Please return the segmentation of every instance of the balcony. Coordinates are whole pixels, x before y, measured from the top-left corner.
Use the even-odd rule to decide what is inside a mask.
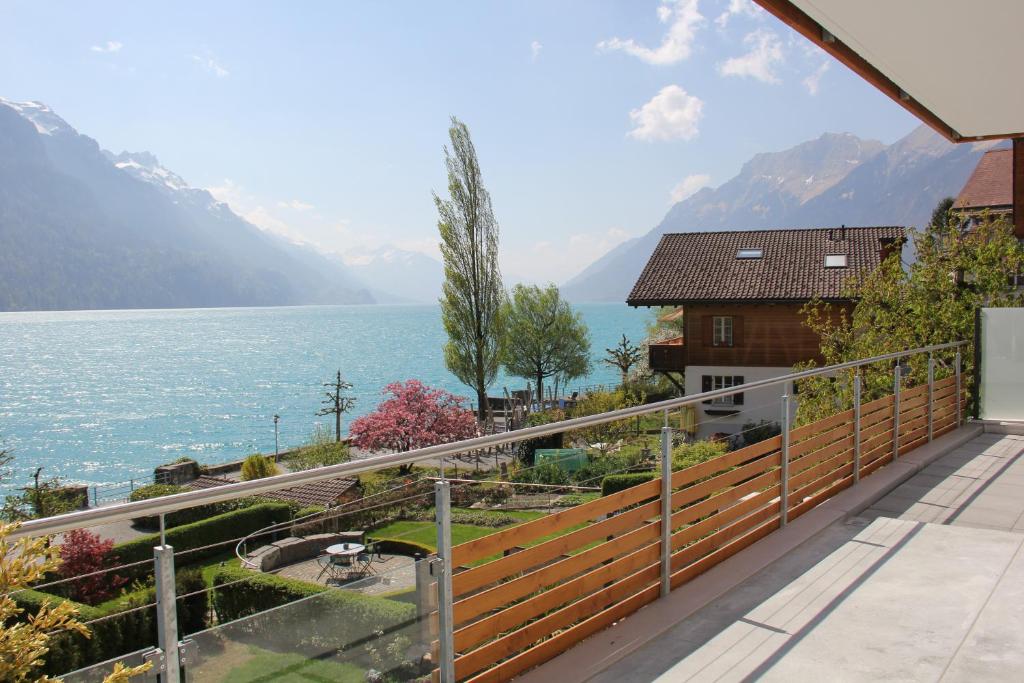
[[[686,350],[684,336],[674,338],[650,344],[649,349],[649,366],[652,371],[663,372],[683,372],[686,364]]]
[[[247,532],[236,528],[230,542],[242,565],[221,570],[220,582],[210,588],[217,619],[189,631],[172,606],[205,591],[175,592],[175,568],[210,550],[209,539],[171,528],[147,559],[102,571],[154,570],[155,600],[114,617],[150,614],[161,626],[158,640],[114,659],[155,662],[165,681],[227,681],[305,671],[328,678],[378,673],[391,680],[498,681],[654,680],[663,675],[699,676],[710,667],[735,665],[727,679],[800,671],[821,652],[842,652],[844,671],[895,670],[900,657],[933,666],[928,650],[915,660],[906,651],[924,641],[937,652],[954,652],[959,642],[984,649],[992,627],[1004,636],[1005,652],[1024,652],[1024,632],[1006,622],[1019,617],[999,608],[1013,604],[1011,576],[1024,576],[1018,545],[976,528],[1002,524],[1008,534],[1024,532],[1024,439],[984,433],[980,423],[964,424],[966,392],[960,367],[963,341],[878,356],[641,406],[414,451],[380,455],[333,466],[30,521],[17,534],[42,535],[152,515],[420,462],[426,463],[555,434],[621,425],[646,415],[665,420],[659,469],[651,463],[623,488],[536,515],[473,537],[465,531],[466,495],[477,481],[406,476],[359,508],[343,506]],[[674,468],[670,411],[766,386],[779,389],[781,435],[753,438],[718,456]],[[851,378],[853,391],[845,410],[798,426],[791,424],[791,382],[804,377],[842,375]],[[437,551],[394,529],[339,551],[336,536],[366,524],[366,511],[420,505]],[[67,672],[63,679],[76,683],[110,670],[109,660]],[[983,365],[981,382],[1013,372],[994,351]],[[852,636],[848,623],[865,613],[872,618]],[[884,378],[862,397],[860,377]],[[301,590],[283,590],[291,576],[306,582]],[[923,522],[940,522],[940,530],[921,531]]]

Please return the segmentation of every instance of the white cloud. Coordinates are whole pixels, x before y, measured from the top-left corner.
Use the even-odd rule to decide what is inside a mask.
[[[702,117],[703,101],[699,98],[689,94],[678,85],[670,85],[663,88],[649,101],[640,108],[632,110],[629,115],[635,127],[627,134],[634,139],[648,141],[683,139],[688,140],[694,138],[698,133],[698,123]]]
[[[732,17],[741,16],[752,18],[756,18],[763,15],[764,10],[756,5],[750,0],[730,0],[727,8],[715,19],[715,23],[721,28],[724,29]]]
[[[692,174],[687,176],[674,187],[671,190],[670,195],[672,203],[677,203],[691,196],[704,187],[710,185],[710,176],[706,174]]]
[[[809,94],[813,96],[818,93],[820,85],[820,81],[830,66],[830,61],[823,61],[816,70],[803,79],[803,84],[807,89]]]
[[[616,37],[598,43],[597,48],[603,50],[620,50],[638,58],[647,63],[657,65],[668,65],[680,62],[688,58],[691,54],[697,28],[704,20],[698,9],[698,0],[662,0],[662,4],[656,10],[660,22],[669,25],[667,33],[663,36],[661,44],[655,48],[646,47],[631,39],[623,39]]]
[[[278,201],[276,205],[280,208],[285,208],[297,211],[308,211],[314,209],[314,205],[303,202],[297,199],[293,199],[288,201]]]
[[[124,45],[118,41],[107,41],[101,45],[94,45],[90,47],[91,51],[99,53],[115,53],[121,50]]]
[[[720,74],[727,76],[751,77],[766,83],[780,83],[779,79],[775,73],[774,68],[777,64],[781,64],[784,60],[781,41],[776,33],[767,30],[759,29],[750,33],[744,38],[744,42],[752,47],[746,55],[729,59],[718,66]]]
[[[531,57],[532,61],[536,61],[539,57],[543,49],[543,45],[539,41],[535,40],[531,42],[530,48],[531,52]]]
[[[208,56],[192,55],[192,60],[202,68],[218,78],[224,78],[229,76],[230,72],[212,57]]]

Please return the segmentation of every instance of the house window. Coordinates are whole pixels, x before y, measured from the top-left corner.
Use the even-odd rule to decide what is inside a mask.
[[[847,254],[827,254],[825,257],[824,264],[825,268],[845,268],[847,265]]]
[[[736,259],[759,259],[763,257],[763,250],[759,248],[742,248],[736,251]]]
[[[724,346],[729,347],[733,346],[733,318],[730,316],[713,316],[713,329],[712,342],[713,346]]]
[[[730,388],[744,384],[744,376],[702,375],[702,390],[703,392]],[[716,406],[732,406],[743,405],[743,392],[729,396],[721,397],[704,401],[705,404]]]

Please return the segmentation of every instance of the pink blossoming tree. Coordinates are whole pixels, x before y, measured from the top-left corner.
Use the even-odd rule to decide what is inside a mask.
[[[379,404],[375,411],[352,421],[350,432],[355,447],[373,451],[388,450],[402,452],[424,447],[475,437],[478,433],[474,413],[464,406],[464,399],[441,389],[434,389],[417,380],[410,380],[404,383],[398,382],[387,385],[383,392],[387,398]],[[403,470],[408,472],[412,466],[403,466]]]

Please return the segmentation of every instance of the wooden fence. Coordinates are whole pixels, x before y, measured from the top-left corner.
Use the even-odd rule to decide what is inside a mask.
[[[453,606],[456,680],[477,682],[505,681],[554,657],[589,636],[660,597],[661,479],[656,480],[453,547]],[[780,527],[781,437],[777,436],[673,473],[671,485],[671,587],[675,589]],[[853,483],[854,451],[853,409],[790,431],[789,470],[789,519],[794,519]],[[892,395],[861,405],[861,476],[867,476],[893,459],[894,400]],[[903,454],[928,441],[928,386],[922,385],[901,391],[898,451]],[[933,434],[938,436],[957,427],[954,377],[934,382]]]

